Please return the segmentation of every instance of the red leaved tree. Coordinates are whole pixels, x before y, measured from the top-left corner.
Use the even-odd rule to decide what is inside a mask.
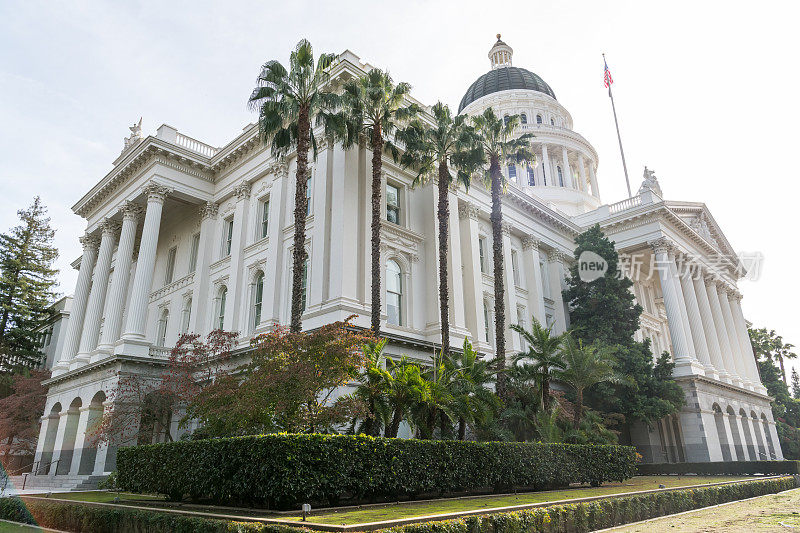
[[[14,374],[11,381],[11,394],[0,400],[0,461],[4,466],[8,466],[10,456],[32,455],[35,451],[39,428],[39,418],[44,410],[47,393],[47,388],[40,383],[49,377],[49,372],[32,370],[24,374]]]

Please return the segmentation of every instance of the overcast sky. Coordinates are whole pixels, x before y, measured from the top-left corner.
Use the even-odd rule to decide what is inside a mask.
[[[765,254],[761,280],[740,282],[745,314],[755,325],[775,328],[786,340],[800,343],[797,228],[797,127],[800,120],[797,25],[800,9],[798,2],[636,2],[565,1],[477,2],[307,2],[298,0],[277,2],[150,2],[50,2],[2,0],[0,10],[0,232],[15,224],[15,212],[39,194],[50,210],[61,255],[61,292],[72,292],[77,274],[67,264],[81,253],[78,240],[85,223],[70,207],[111,168],[131,124],[143,116],[143,134],[153,134],[162,122],[211,145],[223,146],[255,119],[245,106],[260,65],[269,58],[284,61],[299,38],[309,38],[318,52],[340,52],[348,48],[372,65],[388,69],[396,80],[412,83],[416,98],[429,105],[439,99],[455,108],[469,85],[489,68],[487,54],[498,32],[514,50],[513,64],[533,70],[547,81],[573,117],[575,129],[594,145],[600,156],[598,176],[603,201],[610,204],[627,196],[609,100],[602,84],[602,52],[606,53],[615,82],[615,97],[633,189],[638,188],[644,164],[657,171],[666,199],[705,202],[736,250]]]

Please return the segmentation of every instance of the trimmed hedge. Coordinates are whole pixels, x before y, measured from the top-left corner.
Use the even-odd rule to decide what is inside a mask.
[[[552,533],[590,531],[743,499],[795,489],[795,480],[789,477],[683,490],[671,490],[634,496],[616,497],[581,503],[543,507],[520,511],[473,516],[451,520],[413,524],[381,530],[384,533],[473,533],[477,531],[491,531],[495,533],[541,532]],[[74,503],[50,502],[31,499],[8,498],[0,500],[0,518],[30,524],[76,532],[136,533],[144,531],[151,533],[186,533],[198,531],[213,533],[309,533],[306,528],[272,524],[234,522],[149,511]]]
[[[376,438],[364,436],[280,434],[157,444],[119,449],[117,458],[118,484],[125,491],[164,494],[175,500],[188,495],[194,500],[285,508],[294,508],[305,502],[337,505],[343,499],[359,501],[394,500],[420,496],[482,491],[508,492],[517,489],[537,490],[564,486],[575,482],[597,485],[607,481],[622,481],[635,475],[636,452],[633,447],[554,444],[444,441]]]
[[[800,461],[792,460],[776,461],[747,461],[713,462],[691,463],[692,462],[674,463],[638,464],[638,475],[669,475],[673,474],[722,475],[752,475],[756,474],[769,475],[781,475],[785,474],[800,475]]]

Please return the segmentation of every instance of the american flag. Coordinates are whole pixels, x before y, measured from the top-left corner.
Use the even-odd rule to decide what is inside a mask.
[[[611,76],[609,68],[604,58],[604,85],[606,88],[610,88],[610,85],[613,84],[613,80]]]

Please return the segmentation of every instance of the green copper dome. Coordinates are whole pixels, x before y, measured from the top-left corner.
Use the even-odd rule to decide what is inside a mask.
[[[556,99],[554,92],[546,82],[536,74],[525,69],[511,66],[503,66],[489,71],[477,79],[468,89],[460,102],[458,112],[460,113],[466,106],[484,96],[500,91],[521,89],[537,91],[548,95]]]

